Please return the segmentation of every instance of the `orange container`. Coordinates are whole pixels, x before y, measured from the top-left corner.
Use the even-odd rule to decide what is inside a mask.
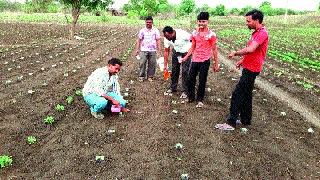
[[[163,75],[164,80],[168,80],[171,74],[170,73],[168,70],[164,70]]]

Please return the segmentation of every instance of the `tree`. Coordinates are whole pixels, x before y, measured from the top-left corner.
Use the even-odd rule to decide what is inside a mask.
[[[179,14],[182,15],[187,15],[191,13],[195,8],[196,7],[195,2],[194,0],[182,0],[179,7]]]
[[[108,6],[114,2],[111,0],[60,0],[60,2],[68,6],[71,6],[72,10],[72,20],[70,28],[70,37],[71,39],[74,38],[75,28],[77,22],[80,15],[80,11],[81,7],[83,7],[90,11],[94,10],[100,7],[101,8],[105,9]]]
[[[214,11],[214,14],[212,15],[221,16],[225,16],[227,13],[225,6],[222,4],[218,4],[220,5],[217,5]]]
[[[229,13],[230,14],[235,15],[239,15],[240,11],[238,8],[232,8]]]
[[[273,10],[270,2],[266,1],[262,2],[262,3],[259,8],[264,14],[265,15],[267,15],[272,16],[273,14]]]

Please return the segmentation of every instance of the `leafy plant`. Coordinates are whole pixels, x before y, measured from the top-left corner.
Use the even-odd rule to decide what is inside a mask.
[[[37,140],[36,139],[34,136],[28,136],[27,139],[27,143],[31,145],[32,144],[36,143]]]
[[[82,90],[76,90],[75,94],[78,96],[82,96]]]
[[[73,96],[68,96],[66,99],[67,104],[71,104],[75,101],[74,100]]]
[[[13,160],[11,156],[3,155],[1,156],[0,157],[0,169],[11,165],[13,161]]]
[[[54,117],[52,116],[48,116],[44,119],[44,123],[49,124],[53,124],[54,122]]]
[[[58,112],[64,111],[65,109],[64,105],[58,104],[57,104],[55,108]]]

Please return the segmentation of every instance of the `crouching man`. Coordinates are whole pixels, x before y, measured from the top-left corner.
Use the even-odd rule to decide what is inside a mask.
[[[121,108],[121,112],[129,112],[129,109],[125,108],[126,104],[126,100],[124,100],[120,93],[120,86],[118,81],[118,77],[117,73],[120,71],[122,64],[121,60],[115,58],[111,58],[108,62],[107,66],[97,69],[89,76],[87,81],[84,86],[83,90],[83,94],[85,102],[90,106],[91,113],[95,118],[99,119],[103,119],[104,115],[102,114],[102,110],[106,109],[108,103],[117,107]]]

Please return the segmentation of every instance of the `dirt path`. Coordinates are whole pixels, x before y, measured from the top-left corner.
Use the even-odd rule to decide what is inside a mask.
[[[312,123],[318,127],[320,127],[320,119],[319,112],[317,112],[311,109],[306,105],[299,100],[299,99],[292,96],[286,92],[282,90],[266,80],[258,77],[256,81],[256,85],[267,92],[268,93],[273,96],[280,100],[282,102],[286,104],[295,111],[299,113],[302,116],[308,121]],[[223,64],[224,63],[230,70],[234,71],[239,74],[241,72],[240,71],[236,69],[234,63],[223,56],[219,54],[219,58]]]

